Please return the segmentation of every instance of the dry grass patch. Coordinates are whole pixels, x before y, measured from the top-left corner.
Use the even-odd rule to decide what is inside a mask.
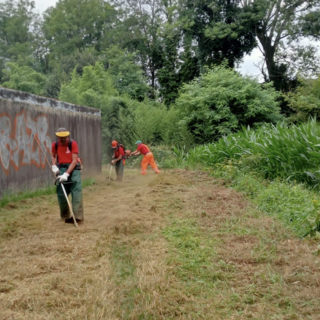
[[[174,170],[155,176],[151,172],[145,177],[141,177],[138,171],[126,170],[124,183],[106,181],[106,174],[94,185],[84,189],[85,223],[77,229],[60,221],[55,195],[18,203],[16,208],[0,209],[0,229],[9,231],[0,235],[0,318],[20,320],[105,319],[218,319],[319,319],[319,260],[317,243],[296,238],[276,220],[257,211],[235,191],[224,188],[220,182],[215,184],[206,173],[180,170]]]
[[[220,265],[221,280],[214,287],[219,290],[219,295],[214,289],[208,294],[208,303],[215,306],[215,316],[212,312],[213,318],[244,319],[250,318],[263,319],[317,319],[319,311],[317,299],[320,293],[319,277],[320,273],[319,263],[313,254],[314,246],[312,242],[297,239],[279,222],[258,212],[242,199],[241,195],[233,190],[221,189],[220,185],[213,185],[208,178],[208,181],[195,182],[193,191],[184,197],[192,197],[193,205],[188,211],[188,219],[195,219],[197,227],[202,230],[197,234],[201,238],[211,237],[217,241],[214,247],[216,255],[212,255],[211,259],[212,267]],[[180,219],[184,216],[180,212],[176,214]],[[229,278],[222,275],[227,273],[233,275]],[[226,265],[229,269],[223,270]],[[231,268],[234,272],[230,273]]]

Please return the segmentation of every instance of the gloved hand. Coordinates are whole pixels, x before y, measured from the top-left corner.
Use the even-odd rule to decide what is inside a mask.
[[[53,165],[52,168],[53,173],[55,174],[59,173],[59,168],[55,165]]]
[[[66,182],[68,179],[69,175],[66,171],[65,173],[61,175],[58,177],[60,182]]]
[[[114,165],[115,161],[113,159],[110,163],[110,165]]]

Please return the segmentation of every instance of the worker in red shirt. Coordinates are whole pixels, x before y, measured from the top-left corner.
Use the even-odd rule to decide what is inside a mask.
[[[117,176],[117,181],[122,181],[125,163],[125,149],[123,145],[118,143],[116,140],[113,140],[111,144],[112,149],[114,150],[114,154],[112,158],[111,165],[115,165],[115,169]]]
[[[142,175],[146,175],[146,173],[148,165],[150,165],[154,171],[158,174],[160,173],[160,172],[155,162],[153,155],[148,146],[144,144],[139,140],[135,143],[138,145],[137,150],[131,153],[132,156],[143,154],[143,158],[141,164],[141,173]]]
[[[59,128],[56,133],[58,140],[52,143],[52,170],[58,177],[60,182],[57,186],[57,194],[61,218],[65,220],[66,223],[74,223],[73,219],[70,215],[69,207],[61,186],[61,183],[65,183],[64,185],[67,195],[72,194],[72,207],[77,223],[81,223],[84,219],[81,176],[81,166],[78,160],[78,143],[74,140],[70,139],[70,132],[63,128]]]

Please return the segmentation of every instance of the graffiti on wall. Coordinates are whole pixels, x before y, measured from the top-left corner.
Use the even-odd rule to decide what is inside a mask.
[[[52,142],[48,134],[48,121],[45,115],[41,115],[34,119],[31,118],[30,114],[26,113],[23,111],[16,115],[14,119],[11,119],[7,113],[0,114],[0,163],[4,172],[8,175],[10,167],[11,165],[15,170],[19,170],[21,166],[27,166],[34,165],[40,168],[44,168],[46,164],[46,160],[39,147],[40,144],[42,150],[46,153],[50,152]]]

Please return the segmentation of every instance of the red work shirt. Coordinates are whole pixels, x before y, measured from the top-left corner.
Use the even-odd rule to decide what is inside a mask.
[[[57,151],[56,150],[56,142],[53,142],[52,145],[52,152],[53,154],[57,154],[59,164],[70,164],[72,161],[72,154],[77,154],[79,153],[78,149],[78,145],[76,141],[73,140],[71,145],[72,151],[72,153],[69,149],[69,142],[68,140],[65,144],[61,144],[61,143],[59,140]]]
[[[140,144],[137,149],[136,151],[140,151],[140,153],[144,155],[150,152],[150,150],[146,145],[142,144]]]
[[[120,155],[123,156],[125,156],[125,152],[123,147],[121,146],[119,146],[114,152],[114,156],[116,159],[120,157]]]

